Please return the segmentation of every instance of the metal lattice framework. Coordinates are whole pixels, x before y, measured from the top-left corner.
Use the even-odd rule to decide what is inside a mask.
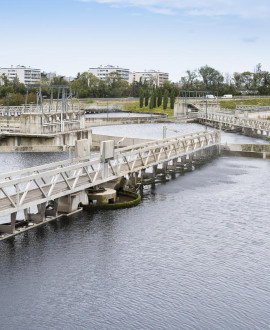
[[[67,160],[35,167],[0,175],[0,216],[7,215],[52,200],[92,187],[147,168],[156,165],[175,159],[182,156],[220,144],[220,131],[203,131],[197,133],[174,137],[162,140],[158,140],[116,150],[114,158],[107,163],[103,163],[98,159],[81,158],[79,159]]]
[[[266,120],[261,120],[242,118],[234,117],[236,116],[228,114],[220,113],[213,113],[207,114],[203,112],[199,112],[201,113],[198,113],[198,118],[223,124],[235,127],[246,128],[251,128],[249,129],[264,131],[270,134],[270,121]]]

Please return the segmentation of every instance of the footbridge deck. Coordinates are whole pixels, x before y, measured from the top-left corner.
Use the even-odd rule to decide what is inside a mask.
[[[220,135],[219,131],[203,131],[197,133],[174,137],[162,140],[158,140],[115,150],[114,158],[107,162],[101,162],[100,158],[93,159],[89,159],[89,157],[72,159],[21,170],[15,172],[5,173],[0,175],[0,216],[10,215],[34,206],[45,205],[51,200],[55,200],[59,198],[83,191],[87,189],[124,176],[133,173],[147,169],[149,167],[171,161],[180,157],[186,155],[215,146],[220,145]]]
[[[243,118],[228,114],[220,113],[210,113],[206,114],[205,112],[198,112],[198,118],[201,122],[208,123],[206,122],[213,124],[210,126],[214,126],[224,128],[233,129],[237,128],[242,129],[243,133],[253,135],[254,132],[256,136],[257,135],[266,136],[270,136],[270,120],[262,120]]]

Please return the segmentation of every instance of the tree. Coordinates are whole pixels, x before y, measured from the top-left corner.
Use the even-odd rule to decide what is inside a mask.
[[[213,68],[206,65],[207,66],[202,67],[199,69],[199,73],[203,80],[204,86],[205,84],[206,89],[214,89],[219,87],[219,83],[220,85],[224,80],[224,78],[221,73]],[[210,87],[215,87],[213,88]]]
[[[158,88],[158,96],[157,105],[159,108],[162,104],[162,89],[160,88]]]
[[[51,85],[69,85],[69,82],[66,80],[65,80],[64,76],[56,76],[55,78],[54,76],[51,82]]]
[[[170,95],[170,109],[174,109],[175,97],[175,91],[173,88]]]
[[[181,77],[181,83],[184,89],[188,90],[192,90],[196,89],[196,84],[197,86],[198,82],[196,79],[198,76],[197,72],[196,70],[192,71],[188,70],[186,72],[187,76],[183,77]]]
[[[156,89],[153,89],[152,95],[153,101],[153,108],[156,108],[157,104],[157,98]]]
[[[149,102],[149,97],[150,97],[148,89],[146,89],[145,94],[145,107],[147,107]]]
[[[151,109],[152,111],[154,103],[153,98],[153,92],[150,99],[150,102],[149,109]]]
[[[166,110],[167,108],[168,101],[168,97],[169,93],[168,90],[165,90],[163,101],[163,109]]]
[[[143,105],[144,101],[143,103],[144,99],[144,92],[142,88],[140,90],[139,100],[140,98],[140,108],[143,108]]]

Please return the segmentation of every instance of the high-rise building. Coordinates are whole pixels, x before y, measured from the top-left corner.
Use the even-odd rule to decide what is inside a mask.
[[[146,70],[142,72],[136,72],[130,73],[129,78],[129,83],[131,84],[135,82],[139,82],[140,81],[149,83],[152,82],[155,86],[159,87],[163,86],[164,82],[168,81],[169,79],[169,74],[167,73],[162,72],[154,70]]]
[[[94,68],[89,68],[88,72],[91,73],[101,80],[105,80],[110,73],[117,72],[123,80],[129,81],[129,76],[130,70],[128,69],[123,68],[116,66],[108,65],[106,66],[101,66]]]
[[[26,84],[24,85],[39,83],[41,78],[41,73],[40,69],[35,69],[28,67],[17,65],[19,66],[12,66],[8,68],[0,68],[0,75],[5,74],[10,81],[12,81],[17,77],[21,83]]]

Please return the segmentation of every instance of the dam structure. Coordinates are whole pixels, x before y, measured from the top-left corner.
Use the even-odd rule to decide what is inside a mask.
[[[87,192],[88,188],[101,186],[109,182],[125,177],[130,185],[142,182],[144,178],[154,177],[161,173],[165,174],[168,171],[175,171],[177,167],[193,160],[212,155],[218,155],[220,150],[220,131],[203,131],[169,138],[161,140],[148,141],[143,143],[123,148],[115,149],[113,140],[101,141],[101,148],[99,156],[91,160],[90,151],[90,144],[88,138],[76,141],[77,158],[76,158],[25,169],[0,175],[0,217],[10,218],[6,223],[0,225],[0,233],[15,234],[19,223],[17,216],[18,212],[23,212],[24,217],[23,221],[39,224],[45,221],[50,217],[57,217],[59,213],[69,214],[77,210],[79,206],[88,203]],[[35,214],[32,209],[38,210]]]

